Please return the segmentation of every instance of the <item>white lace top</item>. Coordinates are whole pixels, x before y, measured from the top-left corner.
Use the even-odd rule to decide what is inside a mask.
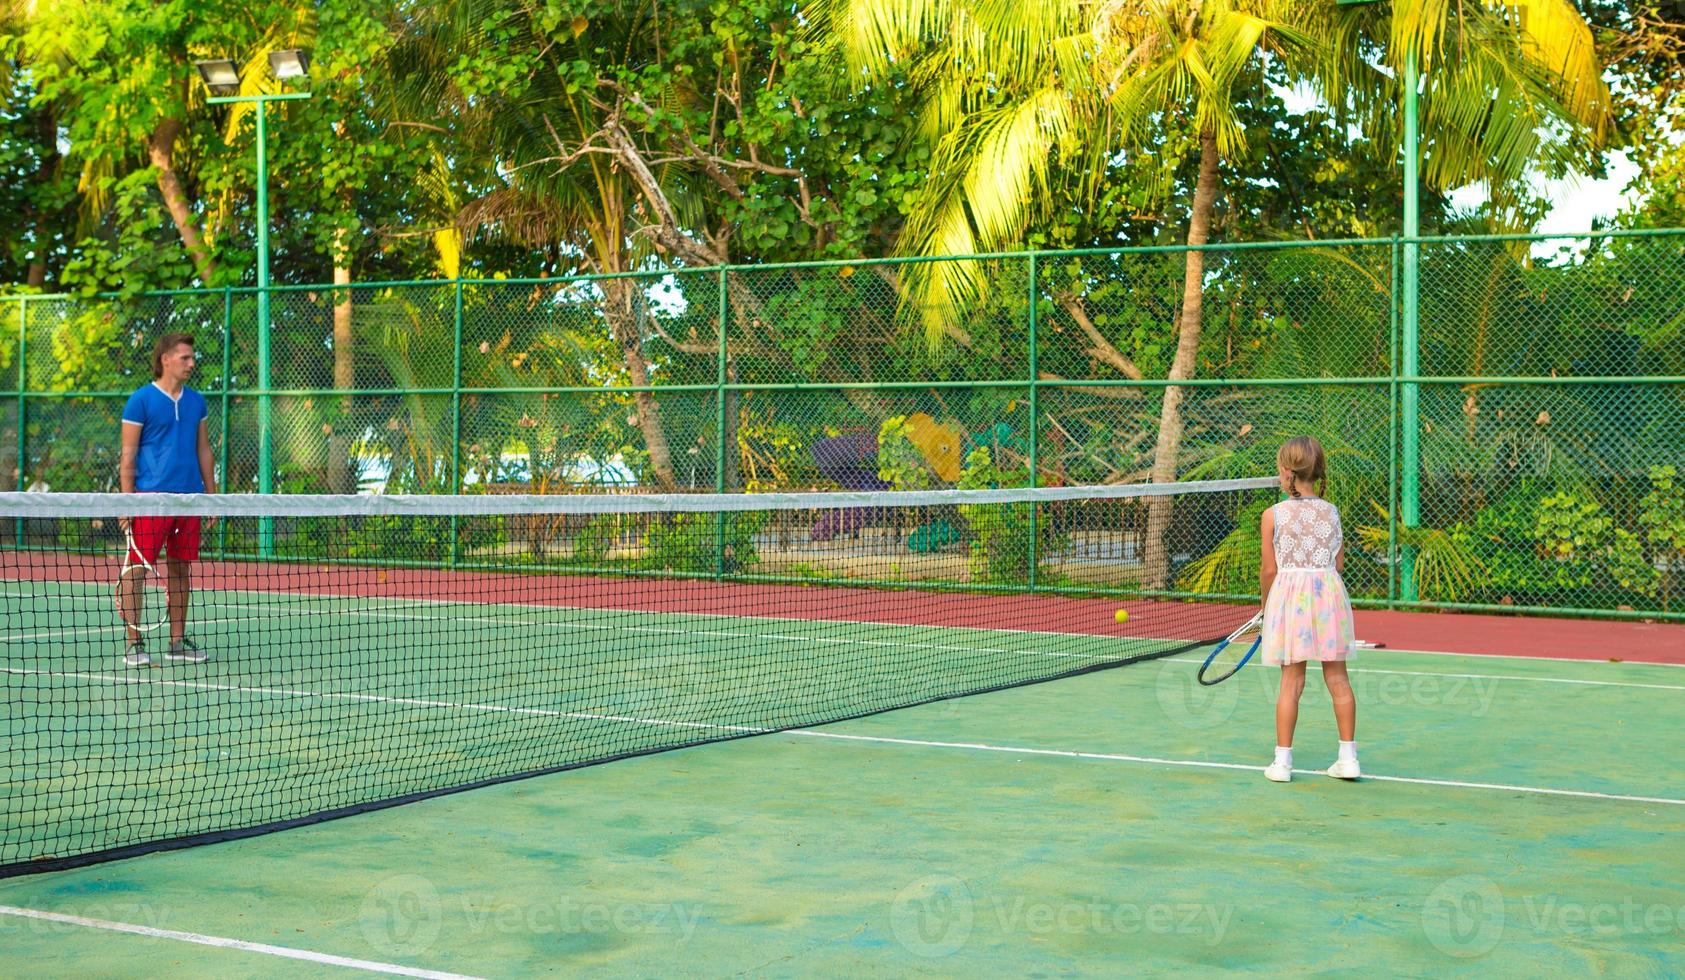
[[[1271,507],[1274,515],[1273,546],[1278,570],[1332,570],[1341,548],[1343,538],[1339,513],[1334,505],[1318,497],[1307,496],[1283,501]]]

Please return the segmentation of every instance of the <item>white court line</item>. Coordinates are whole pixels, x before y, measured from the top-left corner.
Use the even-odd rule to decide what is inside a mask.
[[[441,980],[475,980],[465,975],[408,967],[244,940],[200,934],[19,907],[0,905],[0,914],[190,943],[219,948],[238,950],[384,974]]]
[[[513,609],[599,611],[644,614],[681,615],[702,618],[746,619],[807,624],[866,625],[939,629],[969,629],[974,631],[1039,636],[1125,640],[1153,639],[1144,637],[1113,637],[1105,634],[1079,633],[1051,630],[1029,630],[1000,627],[952,627],[878,622],[870,620],[837,620],[692,611],[653,613],[647,610],[624,610],[595,607],[512,602],[474,603],[458,599],[436,599],[369,596],[341,593],[246,589],[207,589],[218,593],[303,598],[335,598],[426,606],[494,605]],[[1615,664],[1627,666],[1685,668],[1685,663],[1575,658],[1509,654],[1495,654],[1386,648],[1385,652],[1434,656],[1592,664]],[[6,597],[41,598],[33,593],[0,593]],[[56,598],[83,599],[78,596],[62,595]],[[1380,651],[1364,651],[1365,656]],[[1117,599],[1119,603],[1137,600]]]
[[[647,610],[625,610],[597,607],[508,602],[474,603],[461,600],[367,596],[329,592],[306,592],[250,589],[246,590],[214,589],[217,593],[302,598],[334,598],[425,606],[493,605],[511,609],[597,611],[652,615],[679,615],[702,618],[744,619],[805,624],[864,625],[921,629],[967,629],[979,632],[1086,639],[1102,639],[1122,641],[1156,639],[1148,637],[1115,637],[1104,634],[1078,633],[1050,630],[1028,630],[1000,627],[953,627],[879,622],[871,620],[838,620],[691,611],[653,613]],[[1685,668],[1685,663],[1498,654],[1470,653],[1387,648],[1385,652],[1417,655],[1588,664],[1616,664],[1623,666]],[[32,593],[0,593],[7,597],[40,598]],[[56,598],[82,600],[81,596],[61,595]],[[1051,654],[1055,656],[1082,656],[1063,654]],[[230,604],[235,608],[246,608],[237,604]],[[1089,659],[1105,659],[1097,655]],[[682,634],[695,631],[679,630]],[[1502,675],[1506,679],[1521,679]],[[1378,651],[1364,651],[1365,655]]]
[[[1611,664],[1623,666],[1660,667],[1677,669],[1685,667],[1685,663],[1599,658],[1583,658],[1529,655],[1477,653],[1449,651],[1418,650],[1388,647],[1381,651],[1362,651],[1361,655],[1369,655],[1376,652],[1449,657],[1471,657],[1475,658],[1587,664]]]
[[[272,615],[289,615],[313,618],[329,615],[446,623],[470,623],[500,626],[514,625],[573,630],[589,630],[738,639],[767,640],[805,645],[826,644],[967,653],[1024,654],[1047,657],[1086,660],[1106,660],[1107,654],[1085,654],[901,641],[878,641],[843,637],[638,626],[571,621],[551,623],[506,618],[422,615],[354,609],[322,611],[319,606],[281,607],[257,607],[241,603],[199,602],[193,608],[208,609],[237,609]],[[0,634],[0,640],[17,641],[55,638],[90,633],[121,632],[126,628],[119,623],[110,626],[9,635]],[[907,629],[943,629],[902,624],[861,623],[850,621],[773,619],[779,621],[826,623],[836,625],[877,625]],[[260,621],[264,616],[256,615],[238,618],[195,621],[206,625]],[[596,607],[544,606],[523,608],[544,609],[570,612],[597,611]],[[1046,634],[1050,635],[1095,638],[1087,634]],[[760,619],[768,617],[740,616],[735,619]],[[459,606],[472,603],[448,603]]]
[[[1123,762],[1180,767],[1223,769],[1259,773],[1263,766],[1196,760],[1174,759],[1117,754],[992,745],[985,743],[964,743],[848,734],[810,729],[796,729],[783,733],[789,735],[898,745]],[[1482,782],[1365,774],[1363,781],[1390,782],[1544,795],[1685,806],[1685,799],[1643,796]],[[1294,769],[1294,773],[1325,775],[1321,770]]]
[[[533,626],[545,628],[778,641],[797,644],[826,644],[984,654],[1021,654],[1064,659],[1105,660],[1107,655],[938,644],[865,640],[852,638],[635,626],[589,622],[547,622],[490,617],[445,617],[352,609],[332,611],[337,615],[413,621]],[[1403,670],[1352,666],[1350,672],[1473,679],[1484,679],[1608,687],[1685,691],[1685,685],[1648,684],[1633,682],[1508,675]],[[318,608],[254,607],[248,604],[201,602],[195,608],[239,609],[276,614],[313,617],[319,614]],[[253,591],[249,594],[376,599],[384,602],[453,605],[475,605],[458,601]],[[728,618],[791,622],[939,629],[908,624],[887,624],[868,621],[808,620],[781,617],[737,616]],[[28,640],[97,632],[121,632],[122,625],[19,635],[5,639]],[[1012,630],[984,630],[980,631],[1104,640],[1119,639],[1100,635]],[[570,612],[599,611],[596,607],[508,604],[511,608]],[[224,624],[254,621],[262,617],[248,617],[197,621],[208,624]],[[1203,663],[1202,659],[1171,657],[1164,660],[1176,663]],[[1531,658],[1573,663],[1601,663],[1560,658]],[[63,596],[84,601],[105,601],[97,597]],[[677,615],[724,616],[720,614],[681,613]],[[1444,654],[1452,656],[1486,656],[1473,654]],[[207,590],[225,594],[228,590]],[[1419,653],[1424,651],[1393,651]]]
[[[1382,668],[1348,667],[1348,673],[1366,673],[1468,679],[1483,679],[1595,686],[1685,691],[1685,685],[1648,684],[1635,682],[1611,681],[1517,675],[1499,675],[1451,672],[1402,670]],[[1168,657],[1163,659],[1167,662],[1190,664],[1202,664],[1203,658]],[[1312,664],[1317,670],[1321,665]]]
[[[621,722],[650,726],[711,730],[741,734],[778,734],[849,741],[1125,762],[1195,768],[1207,768],[1257,772],[1262,768],[1255,765],[1010,746],[859,735],[803,728],[778,731],[760,727],[656,719],[619,715],[406,698],[367,694],[321,692],[295,689],[248,687],[187,681],[155,680],[144,675],[122,674],[63,673],[15,668],[0,668],[3,673],[44,675],[257,694],[399,704],[413,706]],[[1543,795],[1653,803],[1685,806],[1685,799],[1680,799],[1482,782],[1365,774],[1365,780]],[[1294,770],[1303,774],[1321,773],[1317,770]]]

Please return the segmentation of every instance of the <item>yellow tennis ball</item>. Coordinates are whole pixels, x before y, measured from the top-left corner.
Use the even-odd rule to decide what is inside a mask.
[[[1129,614],[1127,610],[1123,609],[1118,609],[1115,614],[1115,620],[1119,623],[1127,622]]]

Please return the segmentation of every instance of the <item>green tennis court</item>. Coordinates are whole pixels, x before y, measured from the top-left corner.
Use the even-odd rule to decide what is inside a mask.
[[[1189,655],[744,740],[621,760],[249,839],[0,882],[8,960],[25,972],[70,968],[84,976],[163,969],[230,976],[329,975],[352,969],[504,976],[557,972],[764,974],[1031,972],[1113,973],[1200,969],[1509,973],[1535,971],[1667,976],[1685,965],[1685,858],[1674,843],[1685,826],[1684,675],[1677,666],[1383,652],[1358,655],[1353,671],[1367,779],[1350,785],[1314,773],[1333,752],[1332,722],[1315,677],[1305,697],[1295,783],[1278,787],[1258,775],[1272,740],[1273,674],[1251,667],[1221,688],[1199,689]],[[78,732],[134,776],[123,819],[169,821],[177,804],[166,795],[186,770],[233,786],[279,764],[314,771],[324,792],[382,790],[452,772],[462,729],[495,714],[497,738],[549,738],[606,727],[620,740],[706,717],[721,698],[757,696],[698,666],[769,651],[768,635],[789,636],[792,657],[838,638],[860,687],[803,696],[867,701],[912,649],[951,658],[1087,656],[1092,636],[879,624],[828,637],[822,623],[651,612],[614,613],[404,600],[300,603],[321,646],[295,659],[249,626],[297,597],[229,592],[200,595],[201,634],[219,654],[209,665],[131,672],[95,656],[26,681],[75,690],[75,702],[183,719],[181,738],[136,745],[115,715]],[[553,704],[511,703],[537,665],[462,654],[462,644],[487,643],[487,621],[505,641],[523,630],[593,630],[597,663],[556,683]],[[111,600],[92,586],[54,612],[61,629],[98,630]],[[378,759],[355,738],[358,730],[403,731],[414,753]],[[8,766],[48,765],[48,747],[12,745]],[[8,727],[30,706],[14,674],[6,707]],[[267,797],[240,792],[228,800],[262,820]],[[300,730],[330,703],[347,726]],[[61,771],[53,792],[75,796],[76,774]],[[420,669],[435,648],[448,671]]]

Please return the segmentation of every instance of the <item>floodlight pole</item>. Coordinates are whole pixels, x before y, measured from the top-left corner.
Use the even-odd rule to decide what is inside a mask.
[[[273,493],[273,441],[271,419],[271,336],[269,250],[269,226],[267,180],[267,140],[266,103],[307,99],[311,92],[245,96],[214,97],[207,99],[207,104],[255,103],[256,118],[257,271],[258,336],[257,344],[259,459],[259,493]],[[273,554],[274,532],[272,519],[264,518],[259,520],[259,554],[265,558]]]

